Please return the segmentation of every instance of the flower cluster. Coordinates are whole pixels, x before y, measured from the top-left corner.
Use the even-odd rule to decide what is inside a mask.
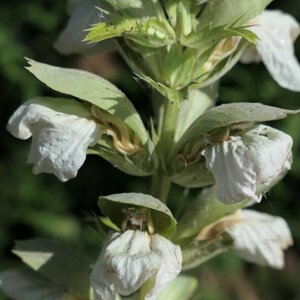
[[[99,207],[109,221],[105,223],[114,231],[108,232],[90,278],[95,300],[115,300],[117,295],[126,296],[138,292],[147,300],[157,299],[164,288],[184,269],[191,265],[195,266],[231,246],[244,260],[281,269],[284,264],[283,251],[293,243],[287,223],[281,218],[243,208],[261,201],[263,195],[287,173],[292,163],[292,139],[288,134],[260,123],[281,119],[298,112],[254,103],[232,103],[214,107],[217,99],[217,86],[221,78],[239,61],[245,63],[263,61],[272,76],[281,86],[294,91],[300,91],[300,67],[294,54],[293,43],[299,34],[299,25],[293,17],[279,11],[264,10],[269,1],[245,1],[231,8],[230,0],[218,1],[153,1],[137,1],[106,0],[97,8],[98,1],[70,1],[70,21],[54,46],[61,52],[67,54],[75,52],[94,53],[101,51],[119,51],[136,75],[153,87],[156,93],[154,100],[159,112],[157,125],[148,130],[127,96],[113,84],[94,74],[78,70],[55,67],[29,60],[29,71],[50,88],[70,98],[37,97],[22,104],[8,121],[7,130],[19,139],[32,139],[28,162],[33,164],[33,173],[52,173],[62,181],[74,178],[86,159],[86,153],[100,156],[124,172],[136,176],[152,176],[153,180],[151,193],[161,200],[145,194],[128,193],[100,197]],[[171,182],[187,188],[214,187],[205,189],[186,211],[182,210],[178,225],[166,203]]]

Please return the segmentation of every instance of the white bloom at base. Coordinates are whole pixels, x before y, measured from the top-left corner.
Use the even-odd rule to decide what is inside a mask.
[[[240,202],[248,198],[258,202],[261,200],[262,192],[266,191],[289,170],[291,166],[292,156],[291,150],[292,146],[292,138],[288,135],[280,131],[264,125],[258,125],[241,136],[231,136],[228,141],[218,142],[208,146],[202,152],[206,159],[206,167],[211,170],[215,179],[217,187],[217,196],[220,201],[227,204]]]
[[[146,232],[129,230],[122,233],[112,233],[104,245],[100,255],[93,269],[91,276],[91,284],[94,290],[94,296],[95,300],[115,300],[117,291],[121,296],[127,296],[138,290],[144,283],[150,279],[154,279],[154,285],[145,297],[146,300],[152,300],[156,299],[163,288],[179,274],[181,270],[182,256],[180,247],[173,244],[165,238],[157,234],[151,236]]]
[[[296,57],[295,57],[293,44],[300,33],[300,27],[297,21],[293,17],[278,10],[270,11],[266,10],[264,13],[256,17],[248,22],[251,26],[249,29],[255,33],[258,37],[256,51],[254,47],[249,47],[242,56],[241,61],[245,63],[256,62],[262,60],[270,73],[280,86],[295,91],[300,91],[300,66]]]
[[[275,217],[271,215],[250,210],[241,210],[239,213],[239,220],[226,228],[225,230],[233,239],[235,251],[245,260],[256,263],[260,265],[273,267],[279,269],[284,267],[284,255],[283,251],[293,244],[293,240],[288,225],[284,219],[280,217]]]
[[[65,181],[76,176],[79,169],[85,161],[87,148],[94,145],[98,142],[101,135],[101,130],[99,125],[91,119],[73,114],[67,114],[43,105],[32,101],[28,101],[21,105],[10,118],[7,127],[8,131],[16,137],[25,140],[32,137],[32,142],[28,157],[28,163],[34,164],[33,169],[33,174],[46,173],[50,173],[56,175],[61,181]],[[65,101],[61,100],[62,105],[70,105],[72,110],[82,113],[85,109],[80,108],[78,104],[74,101]]]

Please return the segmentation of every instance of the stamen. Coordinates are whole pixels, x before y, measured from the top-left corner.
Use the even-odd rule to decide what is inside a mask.
[[[111,115],[103,111],[99,108],[95,106],[92,106],[91,109],[92,114],[96,122],[100,123],[105,129],[105,133],[112,138],[112,143],[115,149],[121,153],[129,156],[141,151],[142,151],[142,147],[139,139],[123,122]]]

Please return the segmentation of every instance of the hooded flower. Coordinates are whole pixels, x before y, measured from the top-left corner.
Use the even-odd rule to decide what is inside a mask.
[[[16,137],[25,140],[32,137],[32,141],[27,163],[33,163],[33,174],[46,173],[51,173],[57,176],[61,181],[65,181],[76,176],[79,169],[85,161],[87,148],[96,144],[102,134],[101,127],[91,118],[91,114],[80,104],[75,101],[64,99],[52,99],[48,98],[48,102],[42,101],[28,101],[21,105],[10,118],[7,127],[8,131]]]
[[[249,22],[252,26],[250,28],[258,37],[256,49],[253,47],[248,48],[244,53],[241,59],[243,63],[257,62],[261,59],[274,79],[282,87],[295,91],[300,91],[300,67],[296,57],[295,57],[293,44],[299,35],[300,31],[300,27],[297,21],[293,17],[278,10],[272,11],[266,10],[264,13],[256,17]]]
[[[267,126],[262,125],[258,125],[240,136],[230,136],[225,140],[221,142],[211,142],[202,152],[206,159],[206,167],[211,170],[215,179],[217,186],[217,196],[220,201],[227,204],[239,202],[249,198],[257,202],[261,201],[262,192],[267,191],[282,176],[290,169],[292,157],[291,149],[292,145],[292,138],[288,135],[282,132]]]
[[[137,230],[128,230],[123,233],[112,233],[107,240],[95,265],[91,275],[91,284],[94,290],[94,296],[95,300],[114,300],[117,292],[121,295],[128,296],[136,291],[146,282],[150,279],[154,281],[152,288],[145,297],[146,300],[156,299],[163,288],[179,274],[181,270],[182,257],[180,247],[173,244],[168,240],[158,234],[153,235]]]
[[[201,240],[215,237],[218,234],[225,232],[229,234],[233,240],[233,246],[238,255],[247,261],[259,264],[259,265],[268,266],[278,269],[284,268],[284,255],[283,251],[293,244],[293,241],[289,227],[285,220],[280,217],[275,217],[271,215],[251,210],[245,209],[228,216],[208,226],[202,230],[198,236],[198,239]]]

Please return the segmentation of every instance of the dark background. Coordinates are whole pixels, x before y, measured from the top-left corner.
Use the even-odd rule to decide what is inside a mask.
[[[36,237],[44,237],[58,240],[94,255],[99,251],[97,247],[97,236],[88,224],[92,212],[99,213],[96,203],[99,195],[132,191],[147,191],[149,179],[138,179],[122,173],[100,158],[89,156],[77,177],[66,183],[59,182],[54,176],[42,174],[37,176],[32,175],[31,166],[26,164],[30,141],[21,141],[12,137],[5,129],[8,118],[22,102],[35,95],[55,95],[24,69],[25,62],[24,57],[29,57],[42,62],[60,66],[81,68],[95,72],[112,81],[123,90],[146,119],[150,112],[149,90],[137,82],[130,71],[116,54],[85,58],[77,56],[62,56],[54,50],[52,44],[66,23],[65,1],[31,1],[2,0],[0,12],[0,117],[1,126],[0,137],[1,141],[0,154],[0,266],[4,259],[13,257],[10,253],[14,240]],[[292,170],[285,179],[268,193],[267,197],[257,209],[283,217],[290,223],[296,245],[286,252],[286,266],[283,272],[244,263],[231,253],[227,253],[202,266],[200,273],[200,282],[202,291],[198,299],[211,300],[241,299],[246,300],[274,300],[289,299],[300,300],[300,260],[299,256],[300,240],[300,194],[299,190],[300,178],[300,121],[297,115],[283,121],[277,122],[272,125],[290,134],[294,140],[294,162]],[[263,65],[237,65],[222,81],[219,102],[245,101],[256,102],[292,109],[300,107],[300,98],[299,94],[282,89],[270,77]],[[274,1],[271,7],[278,8],[290,13],[300,20],[300,2],[295,0]],[[171,196],[175,199],[182,197],[183,191],[177,187]],[[300,42],[296,42],[296,51],[300,58]],[[0,294],[1,300],[6,298]]]

